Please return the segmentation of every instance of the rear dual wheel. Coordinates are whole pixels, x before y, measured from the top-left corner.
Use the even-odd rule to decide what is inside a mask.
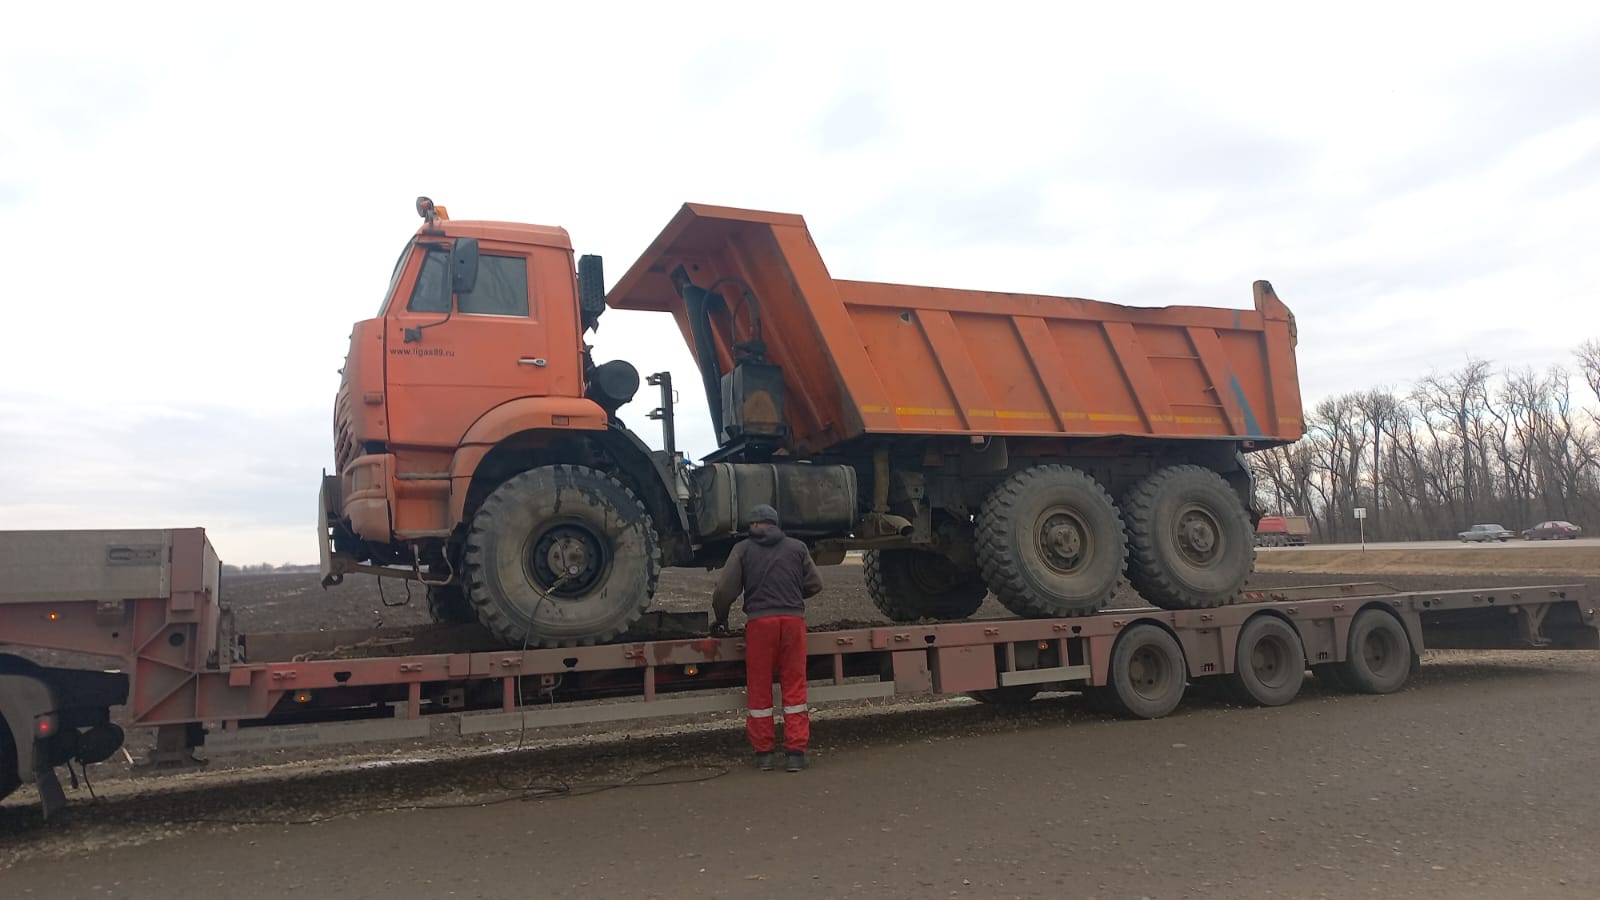
[[[1218,473],[1199,466],[1184,465],[1163,468],[1141,481],[1124,496],[1121,507],[1127,530],[1129,581],[1144,599],[1163,609],[1209,608],[1236,602],[1255,562],[1254,532],[1248,514],[1236,493]]]
[[[1042,465],[1013,474],[990,493],[976,517],[978,565],[987,584],[1006,608],[1022,617],[1037,618],[1084,615],[1100,610],[1117,589],[1126,558],[1121,515],[1106,490],[1087,473],[1066,465]]]
[[[912,549],[867,550],[863,557],[864,580],[869,594],[876,608],[893,622],[913,622],[922,619],[956,620],[969,618],[982,604],[988,591],[981,572],[962,568],[944,554]]]

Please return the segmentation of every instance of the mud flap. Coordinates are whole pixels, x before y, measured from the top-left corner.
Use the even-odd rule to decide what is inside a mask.
[[[66,808],[66,796],[54,769],[47,765],[37,764],[32,774],[39,794],[43,815],[46,821]],[[35,754],[35,760],[42,759],[41,755]]]
[[[340,484],[338,475],[329,476],[323,469],[318,499],[317,522],[321,585],[325,588],[342,583],[344,573],[342,567],[336,569],[330,529],[337,521],[337,505],[340,494]]]

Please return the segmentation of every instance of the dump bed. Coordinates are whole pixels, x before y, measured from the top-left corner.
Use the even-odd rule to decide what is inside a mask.
[[[1082,299],[839,280],[830,276],[801,216],[686,204],[606,297],[614,308],[671,312],[700,364],[709,355],[695,345],[689,310],[672,283],[674,272],[720,294],[724,304],[710,312],[712,342],[718,375],[732,370],[734,343],[751,340],[757,315],[768,361],[782,368],[792,449],[811,454],[868,434],[1136,436],[1251,440],[1262,446],[1297,440],[1302,434],[1293,316],[1265,281],[1256,282],[1253,310],[1192,307],[1138,308]]]

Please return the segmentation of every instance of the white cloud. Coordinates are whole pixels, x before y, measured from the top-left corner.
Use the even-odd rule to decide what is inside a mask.
[[[397,251],[415,226],[410,200],[426,192],[459,216],[565,224],[582,252],[603,252],[615,280],[684,200],[803,212],[835,276],[1077,295],[1138,304],[1248,305],[1251,279],[1270,277],[1300,318],[1302,382],[1307,398],[1409,379],[1477,355],[1508,365],[1545,364],[1599,331],[1600,207],[1599,6],[1578,3],[1472,7],[1355,5],[1327,14],[1285,4],[1146,8],[861,4],[587,7],[285,4],[249,12],[211,5],[29,7],[9,14],[16,40],[0,67],[0,243],[7,259],[6,350],[0,356],[0,442],[9,497],[0,502],[0,526],[205,523],[235,561],[313,559],[308,513],[319,469],[332,462],[328,412],[350,324],[375,310]],[[649,317],[609,313],[597,338],[597,355],[679,373],[685,443],[703,453],[711,442],[687,352]],[[624,413],[652,441],[648,396]]]

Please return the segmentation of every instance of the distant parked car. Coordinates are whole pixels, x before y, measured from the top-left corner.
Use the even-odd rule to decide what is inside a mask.
[[[1463,542],[1469,542],[1508,541],[1514,534],[1498,524],[1475,524],[1469,530],[1458,533],[1458,538]]]
[[[1525,530],[1520,534],[1524,540],[1543,540],[1576,539],[1581,535],[1581,528],[1569,522],[1562,520],[1554,520],[1542,522],[1531,528]]]

